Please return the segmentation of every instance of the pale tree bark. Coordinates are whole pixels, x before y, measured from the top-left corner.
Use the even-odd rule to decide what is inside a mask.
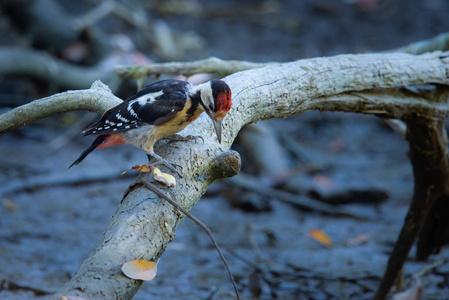
[[[146,77],[152,74],[182,74],[188,76],[199,73],[219,73],[224,76],[246,70],[278,64],[274,62],[270,63],[258,63],[242,61],[228,60],[224,60],[214,57],[206,59],[184,63],[175,62],[155,63],[145,65],[129,67],[125,66],[117,67],[116,72],[120,77],[130,79]]]
[[[161,142],[156,150],[162,156],[181,165],[183,178],[179,179],[175,188],[165,189],[166,193],[187,210],[192,208],[213,181],[236,174],[239,168],[239,155],[229,149],[240,129],[246,124],[272,118],[286,117],[293,114],[300,114],[310,110],[351,112],[377,115],[412,122],[423,119],[440,122],[449,115],[448,92],[437,87],[449,84],[449,69],[447,53],[437,52],[418,56],[403,54],[344,55],[332,57],[303,60],[244,71],[224,78],[233,91],[233,103],[231,111],[224,120],[222,145],[217,143],[210,121],[204,116],[183,131],[183,135],[201,135],[205,143],[180,142],[166,146]],[[137,291],[143,282],[124,277],[119,268],[125,262],[137,259],[150,261],[159,259],[168,244],[174,237],[176,229],[185,217],[171,206],[139,184],[140,180],[152,180],[142,174],[126,191],[122,201],[96,248],[91,252],[71,281],[64,285],[52,299],[59,299],[63,296],[77,296],[93,299],[130,299]],[[413,93],[401,86],[423,84],[436,84],[437,86],[430,96],[426,94]],[[70,101],[79,100],[74,93]],[[0,118],[0,129],[3,126]],[[110,105],[115,105],[115,99]]]

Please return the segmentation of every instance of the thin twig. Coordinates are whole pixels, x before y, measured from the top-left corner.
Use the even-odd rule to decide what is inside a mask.
[[[446,259],[442,259],[434,262],[422,268],[422,269],[415,273],[411,274],[407,280],[403,280],[403,268],[401,271],[399,275],[398,276],[398,282],[400,278],[401,283],[401,287],[397,287],[397,291],[401,291],[405,288],[403,287],[407,287],[411,286],[412,282],[416,280],[417,284],[420,284],[421,282],[422,277],[427,273],[440,266],[443,265],[449,261]]]
[[[435,269],[440,266],[445,264],[449,262],[448,261],[447,259],[440,259],[442,260],[438,260],[422,268],[422,269],[415,273],[411,274],[410,278],[405,281],[404,286],[410,286],[413,280],[418,280],[424,276],[427,273]]]
[[[424,267],[424,268],[417,272],[412,275],[415,278],[421,277],[425,275],[428,272],[448,262],[449,261],[445,259],[441,259],[441,260],[436,261],[427,266]]]
[[[233,276],[231,272],[228,264],[218,245],[214,239],[211,232],[209,228],[199,220],[187,211],[181,206],[154,185],[144,181],[141,181],[142,184],[157,195],[164,199],[173,206],[184,214],[189,218],[197,225],[203,229],[209,237],[221,258],[228,272],[231,281],[235,290],[236,296],[238,300],[241,299],[240,298],[236,283]]]
[[[113,172],[92,173],[82,174],[78,173],[68,176],[62,173],[38,176],[25,179],[20,179],[8,181],[0,187],[0,196],[3,196],[7,194],[17,193],[21,192],[46,188],[53,188],[59,186],[69,186],[87,184],[117,180],[128,179],[135,176],[131,174],[122,176],[115,171]]]
[[[333,281],[341,281],[350,283],[361,286],[366,289],[370,291],[374,289],[361,283],[361,281],[366,280],[377,281],[381,279],[376,275],[356,276],[330,276],[323,274],[318,274],[314,273],[310,270],[300,271],[287,271],[285,267],[281,269],[277,269],[269,267],[264,267],[262,263],[257,263],[252,261],[241,255],[232,248],[226,247],[226,250],[230,253],[235,257],[250,267],[258,271],[264,281],[272,288],[280,281],[284,282],[288,280],[307,279],[312,280],[316,280],[324,282]],[[292,265],[289,267],[297,267]]]

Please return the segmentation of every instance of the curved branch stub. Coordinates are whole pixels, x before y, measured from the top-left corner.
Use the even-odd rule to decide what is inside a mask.
[[[211,175],[211,179],[214,181],[220,179],[236,176],[240,171],[241,167],[241,161],[240,154],[236,151],[230,150],[220,154],[216,157],[212,168],[213,172]]]

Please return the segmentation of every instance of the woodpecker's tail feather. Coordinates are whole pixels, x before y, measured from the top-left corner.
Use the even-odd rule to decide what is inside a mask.
[[[105,141],[105,139],[109,136],[107,135],[99,135],[94,141],[91,146],[90,146],[84,151],[82,153],[77,160],[76,160],[70,165],[69,169],[73,166],[78,164],[89,154]]]

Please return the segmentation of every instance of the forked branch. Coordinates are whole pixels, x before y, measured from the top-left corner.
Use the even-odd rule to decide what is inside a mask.
[[[418,118],[425,118],[440,122],[448,116],[448,92],[438,86],[449,85],[447,53],[436,52],[417,56],[405,54],[382,54],[350,55],[302,60],[290,63],[272,65],[236,73],[224,79],[233,90],[233,107],[224,121],[222,144],[216,143],[209,120],[203,116],[181,133],[204,137],[204,143],[179,143],[174,147],[159,147],[156,151],[167,159],[183,166],[183,178],[176,187],[165,191],[179,204],[187,210],[191,209],[213,181],[228,176],[233,173],[217,166],[238,164],[238,158],[226,157],[225,164],[219,162],[221,153],[228,151],[239,131],[246,124],[262,120],[304,113],[309,110],[354,112],[404,120],[409,123]],[[127,278],[120,273],[120,266],[125,262],[137,259],[153,261],[161,256],[167,245],[174,237],[174,232],[185,216],[162,201],[157,195],[134,183],[127,190],[119,207],[97,246],[84,261],[76,274],[52,299],[58,299],[67,295],[89,298],[130,299],[137,291],[142,282]],[[400,86],[438,84],[431,93],[412,93]],[[0,119],[0,128],[7,128],[4,118]],[[111,96],[110,107],[117,101]],[[137,180],[150,180],[146,176]]]

